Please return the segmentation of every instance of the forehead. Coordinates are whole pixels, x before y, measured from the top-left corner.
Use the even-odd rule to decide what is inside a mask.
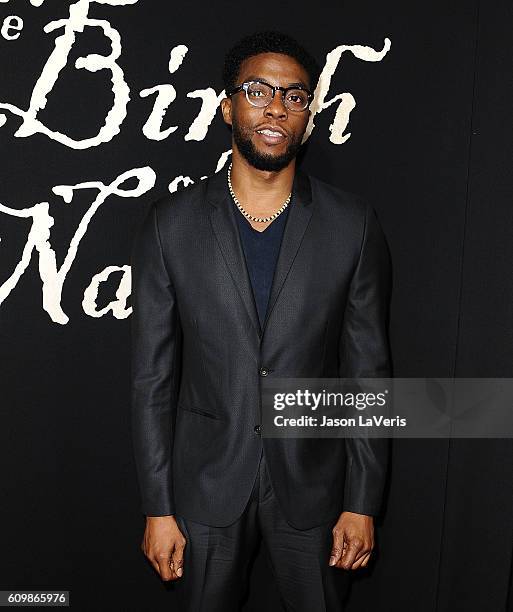
[[[308,74],[304,67],[293,58],[287,55],[279,53],[262,53],[245,59],[242,63],[239,72],[239,81],[247,80],[258,77],[268,81],[275,85],[286,86],[293,83],[301,83],[309,87],[309,79]]]

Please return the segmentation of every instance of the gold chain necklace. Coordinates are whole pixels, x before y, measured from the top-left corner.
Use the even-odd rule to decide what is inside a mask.
[[[235,203],[240,211],[246,218],[255,222],[260,222],[262,223],[274,220],[278,216],[284,211],[290,202],[292,194],[292,191],[279,209],[274,213],[270,216],[266,217],[256,217],[251,215],[246,211],[242,207],[234,193],[231,182],[231,176],[232,162],[228,169],[228,185],[230,193]]]

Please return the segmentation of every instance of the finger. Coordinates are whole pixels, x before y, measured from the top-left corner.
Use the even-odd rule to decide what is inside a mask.
[[[336,534],[334,534],[332,548],[330,554],[329,565],[332,566],[337,564],[342,556],[346,547],[346,543]]]
[[[173,560],[174,559],[169,559],[168,563],[168,567],[170,571],[170,580],[177,580],[181,577],[179,576],[178,576],[176,571],[177,569]]]
[[[162,580],[167,581],[175,579],[175,575],[171,564],[170,563],[171,559],[169,555],[159,555],[156,560],[159,569],[158,570]]]
[[[356,555],[350,569],[358,569],[364,562],[367,563],[369,557],[372,552],[373,548],[373,544],[369,545],[363,545]]]
[[[365,567],[370,557],[371,552],[367,552],[369,553],[365,554],[358,559],[358,557],[355,562],[351,567],[351,570],[355,570],[361,567]]]
[[[179,547],[177,546],[172,556],[172,564],[175,575],[179,578],[183,575],[183,567],[184,563],[183,554],[183,547]]]
[[[158,564],[156,560],[151,560],[153,559],[148,558],[148,560],[156,572],[160,575],[160,569]]]
[[[349,542],[345,551],[338,563],[337,566],[344,569],[348,569],[352,566],[355,561],[357,556],[360,551],[363,544],[360,540],[354,540],[354,539]]]
[[[359,561],[363,560],[365,556],[369,554],[372,550],[372,547],[364,545],[362,545],[362,546],[356,555],[353,563],[359,562]]]

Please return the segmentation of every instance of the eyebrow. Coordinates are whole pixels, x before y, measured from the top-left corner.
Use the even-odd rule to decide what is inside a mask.
[[[243,81],[262,81],[271,84],[266,78],[260,76],[254,75],[250,75]],[[287,88],[294,87],[302,87],[308,89],[307,85],[303,82],[301,81],[297,81],[299,82],[293,82],[286,86]]]

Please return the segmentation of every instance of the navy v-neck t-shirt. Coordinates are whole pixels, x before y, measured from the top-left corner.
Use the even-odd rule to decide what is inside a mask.
[[[261,327],[265,319],[272,282],[282,240],[285,225],[292,201],[284,211],[261,232],[253,228],[249,222],[234,204],[239,228],[239,232],[246,260],[247,267],[253,290],[256,305]]]

